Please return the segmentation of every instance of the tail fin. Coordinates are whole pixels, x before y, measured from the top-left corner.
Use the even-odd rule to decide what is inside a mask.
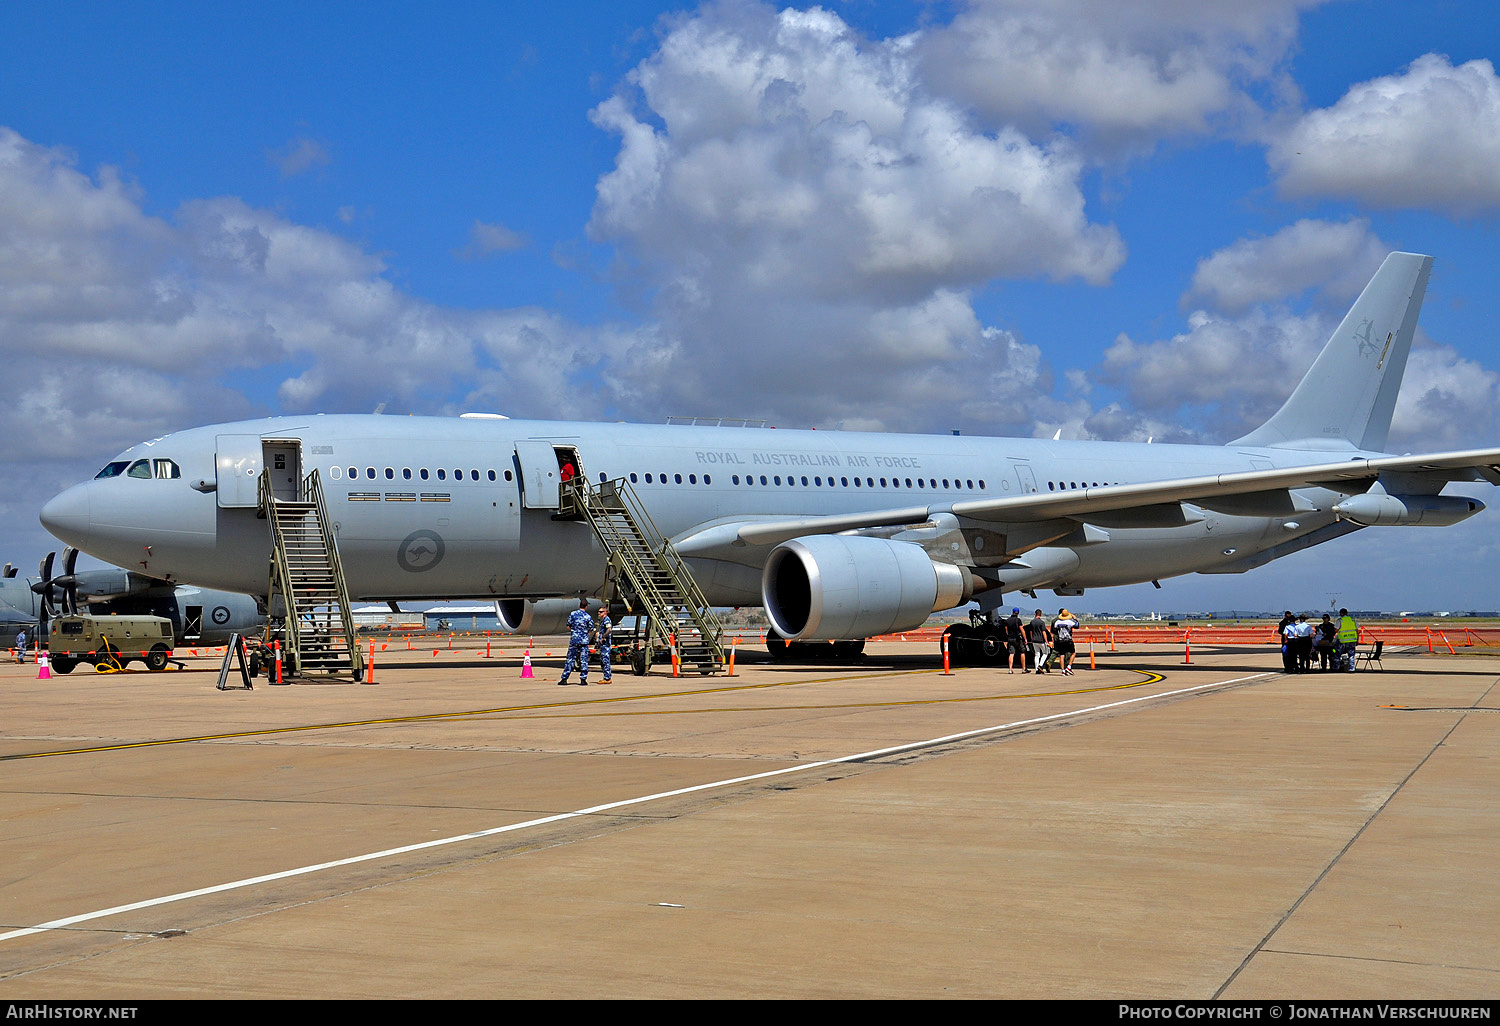
[[[1431,256],[1397,252],[1389,254],[1284,405],[1264,425],[1230,444],[1298,448],[1348,448],[1381,452],[1385,445],[1396,400],[1432,264]]]

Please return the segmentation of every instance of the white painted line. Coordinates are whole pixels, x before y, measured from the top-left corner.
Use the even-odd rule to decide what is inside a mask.
[[[1077,709],[870,751],[655,793],[516,823],[210,886],[58,919],[0,934],[0,942],[87,922],[115,915],[357,864],[533,828],[708,790],[717,789],[840,764],[868,760],[1052,721],[1215,688],[1276,675],[1261,673],[1167,692],[1155,693],[1082,709]]]

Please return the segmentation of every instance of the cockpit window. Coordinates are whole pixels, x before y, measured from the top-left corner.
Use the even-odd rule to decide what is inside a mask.
[[[142,459],[131,464],[127,472],[127,476],[131,478],[148,479],[152,478],[152,471],[150,461]]]
[[[155,459],[154,463],[155,479],[177,479],[181,477],[180,469],[175,462],[169,459]]]
[[[129,464],[128,461],[113,461],[105,466],[97,475],[95,479],[103,479],[116,477],[123,473]]]

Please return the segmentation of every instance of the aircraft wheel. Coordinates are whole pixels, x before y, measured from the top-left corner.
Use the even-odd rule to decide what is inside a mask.
[[[983,662],[989,665],[997,665],[1005,658],[1007,647],[1003,636],[994,631],[986,631],[982,636],[979,643],[980,652]]]
[[[859,640],[842,641],[834,643],[834,654],[836,659],[841,662],[856,662],[864,656],[865,642],[864,638]]]
[[[145,659],[145,663],[149,671],[156,672],[164,670],[168,663],[168,651],[164,645],[156,644],[148,653]]]
[[[59,655],[55,656],[50,659],[50,667],[58,673],[67,674],[71,672],[77,664],[76,660],[72,657]]]
[[[766,643],[768,651],[772,659],[779,662],[788,660],[791,655],[791,643],[774,632],[768,630],[766,636]]]
[[[942,638],[947,647],[950,662],[954,665],[963,665],[969,656],[970,640],[967,625],[953,624],[945,629]]]

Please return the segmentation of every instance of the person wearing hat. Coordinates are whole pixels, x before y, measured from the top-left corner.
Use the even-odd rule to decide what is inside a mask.
[[[1067,609],[1063,608],[1052,625],[1052,629],[1054,650],[1060,658],[1064,675],[1073,675],[1072,665],[1076,655],[1076,647],[1073,637],[1073,632],[1078,626],[1078,622]]]
[[[1018,662],[1022,672],[1026,672],[1026,643],[1024,627],[1019,615],[1019,607],[1013,607],[1012,614],[1004,623],[1006,643],[1008,650],[1008,672],[1014,674]]]

